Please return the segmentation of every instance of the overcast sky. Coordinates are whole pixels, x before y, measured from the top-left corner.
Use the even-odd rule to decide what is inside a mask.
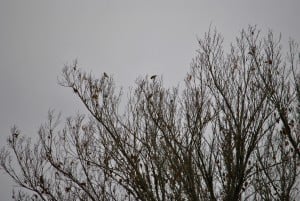
[[[53,108],[68,116],[84,110],[78,99],[73,95],[71,91],[58,86],[57,81],[63,66],[77,58],[81,67],[100,76],[104,71],[113,75],[118,84],[126,88],[134,83],[135,79],[140,75],[153,74],[163,75],[166,84],[170,86],[180,83],[184,78],[197,48],[197,37],[201,38],[212,23],[223,35],[227,43],[231,42],[242,28],[246,28],[250,24],[255,24],[264,31],[271,29],[278,33],[282,33],[284,42],[291,37],[300,42],[300,0],[254,0],[248,1],[204,0],[118,0],[0,0],[0,131],[0,146],[5,145],[11,126],[16,124],[24,134],[36,138],[38,126],[46,120],[48,108]],[[1,172],[0,179],[0,200],[10,200],[12,184]]]

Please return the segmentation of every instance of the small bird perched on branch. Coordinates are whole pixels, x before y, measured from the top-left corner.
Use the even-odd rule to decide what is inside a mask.
[[[13,132],[13,137],[16,138],[19,136],[19,133],[15,132],[14,134]]]
[[[269,59],[266,61],[264,62],[271,65],[272,64],[272,60],[270,59]]]
[[[103,72],[104,77],[108,78],[109,77],[105,71],[104,74]]]
[[[254,46],[253,46],[249,49],[251,50],[247,53],[249,54],[253,56],[254,56],[256,51],[256,47]]]
[[[73,70],[76,71],[77,69],[77,62],[78,64],[77,60],[78,59],[76,59],[73,64]]]
[[[192,77],[192,75],[188,75],[187,77],[187,81],[191,81]]]
[[[19,130],[18,131],[15,127],[12,133],[12,135],[14,139],[18,137],[20,133]]]
[[[154,95],[152,93],[148,95],[147,98],[148,100]]]
[[[153,75],[149,78],[153,80],[157,77],[157,75]]]

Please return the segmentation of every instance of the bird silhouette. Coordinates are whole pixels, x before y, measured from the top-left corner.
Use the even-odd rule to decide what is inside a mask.
[[[43,185],[44,185],[44,180],[42,174],[39,179],[40,179],[40,184]]]
[[[16,138],[20,135],[18,134],[20,133],[16,132],[14,134],[13,132],[13,137]]]
[[[93,99],[97,100],[98,98],[98,94],[94,94],[92,95],[92,99]]]
[[[192,79],[192,75],[188,75],[187,77],[187,81],[190,81]]]
[[[157,75],[153,75],[149,78],[153,80],[157,77]]]
[[[264,62],[271,65],[273,63],[271,59],[270,59],[266,61]]]
[[[109,77],[105,71],[104,74],[103,72],[104,77],[108,78]]]
[[[68,192],[72,189],[70,187],[66,187],[65,190],[67,192]]]
[[[254,46],[252,46],[249,51],[248,54],[252,55],[253,56],[254,56],[256,51],[256,47]]]
[[[154,95],[152,93],[148,95],[147,98],[148,100]]]

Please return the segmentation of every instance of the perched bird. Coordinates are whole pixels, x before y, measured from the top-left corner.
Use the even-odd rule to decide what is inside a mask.
[[[72,189],[70,187],[66,187],[65,190],[67,192],[68,192]]]
[[[153,80],[157,77],[157,75],[153,75],[149,78]]]
[[[108,78],[109,77],[105,71],[104,74],[103,72],[104,77]]]
[[[148,99],[149,99],[154,95],[152,93],[148,95],[147,98]]]
[[[13,134],[13,138],[16,138],[20,135],[18,134],[20,133],[16,132],[14,133]]]
[[[73,71],[76,71],[77,69],[77,62],[74,62],[73,67]]]
[[[188,75],[187,77],[187,81],[190,81],[192,79],[192,75]]]
[[[249,54],[253,56],[254,56],[256,51],[256,47],[254,46],[253,45],[248,53]]]
[[[77,69],[77,62],[78,64],[77,60],[78,59],[76,59],[73,64],[73,70],[76,71]]]
[[[41,180],[39,181],[41,185],[42,184],[43,185],[44,184],[44,180],[42,174],[39,179]]]
[[[266,61],[264,62],[271,65],[272,64],[272,60],[270,59]]]
[[[93,99],[97,100],[98,98],[98,93],[97,95],[96,93],[92,95],[92,99]]]

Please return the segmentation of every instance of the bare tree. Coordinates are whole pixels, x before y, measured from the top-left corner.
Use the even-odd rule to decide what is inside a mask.
[[[231,45],[228,54],[223,51],[223,38],[214,30],[209,30],[202,39],[198,40],[199,46],[198,53],[191,65],[191,69],[186,78],[183,90],[177,88],[165,88],[161,77],[155,75],[138,78],[135,86],[129,91],[128,100],[122,99],[122,91],[115,87],[113,78],[104,72],[100,79],[80,70],[75,60],[74,65],[64,66],[60,85],[71,88],[88,110],[89,116],[79,115],[65,119],[66,123],[60,128],[60,116],[50,110],[47,123],[40,127],[37,141],[33,143],[30,139],[23,136],[17,128],[13,127],[11,136],[8,140],[8,148],[3,148],[0,153],[1,166],[21,188],[19,192],[12,195],[17,200],[143,200],[147,201],[166,200],[296,200],[299,196],[299,122],[300,91],[297,76],[299,65],[298,51],[296,42],[291,42],[288,56],[284,59],[279,37],[275,37],[271,30],[264,38],[256,27],[250,26],[247,30],[243,30]]]

